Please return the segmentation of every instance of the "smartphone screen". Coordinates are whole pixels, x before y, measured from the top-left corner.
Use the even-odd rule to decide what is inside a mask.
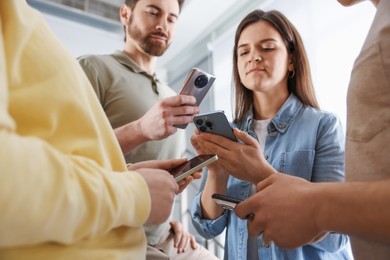
[[[207,154],[209,155],[201,155],[197,156],[170,170],[169,171],[174,177],[177,182],[181,180],[195,172],[215,161],[218,159],[217,155],[211,154]]]
[[[234,210],[234,209],[239,202],[241,202],[241,200],[236,198],[225,195],[219,194],[213,194],[212,197],[217,204],[223,208],[229,210]]]

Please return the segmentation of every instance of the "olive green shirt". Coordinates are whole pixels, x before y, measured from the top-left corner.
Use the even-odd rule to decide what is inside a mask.
[[[175,91],[157,79],[155,74],[151,75],[143,70],[122,51],[117,51],[113,54],[109,55],[88,55],[79,58],[79,62],[90,81],[111,124],[114,129],[136,120],[143,116],[155,103],[164,98],[176,95]],[[125,157],[127,163],[133,163],[147,160],[180,158],[184,156],[185,148],[185,131],[179,128],[176,133],[165,139],[157,141],[149,141],[139,146]],[[170,217],[165,224],[145,228],[149,244],[153,245],[157,243],[163,234],[171,227],[169,225]]]

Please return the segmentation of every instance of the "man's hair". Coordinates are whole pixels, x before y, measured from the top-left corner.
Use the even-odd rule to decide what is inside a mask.
[[[136,5],[139,0],[125,0],[125,4],[132,10],[134,10],[134,9]],[[179,11],[180,13],[185,0],[178,0],[179,7]],[[126,43],[126,28],[127,27],[123,26],[125,37],[124,35],[124,40]]]
[[[125,0],[125,4],[131,8],[133,10],[136,4],[139,0]],[[185,0],[178,0],[179,5],[179,9],[181,12],[182,6],[183,5]]]

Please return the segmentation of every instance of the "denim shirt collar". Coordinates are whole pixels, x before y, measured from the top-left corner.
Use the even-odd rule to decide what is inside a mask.
[[[275,131],[277,131],[282,134],[286,132],[296,116],[303,107],[302,103],[295,95],[291,93],[288,98],[278,112],[271,121],[267,128],[269,134]],[[255,136],[253,125],[253,105],[249,110],[247,114],[246,119],[240,128],[245,131],[251,134],[249,135]]]

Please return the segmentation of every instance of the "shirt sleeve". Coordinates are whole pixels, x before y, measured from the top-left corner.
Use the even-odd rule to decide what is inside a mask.
[[[200,200],[201,196],[200,192],[193,200],[191,206],[191,214],[193,225],[200,235],[206,239],[211,239],[221,234],[227,225],[227,221],[229,212],[225,210],[224,214],[214,220],[206,219],[205,220],[202,216]]]
[[[344,181],[345,177],[344,163],[345,135],[340,120],[335,116],[329,113],[328,116],[323,118],[323,121],[318,135],[316,147],[316,154],[313,169],[312,182],[331,182]],[[349,242],[349,236],[332,232],[319,242],[309,245],[321,250],[329,252],[337,252],[345,247]]]
[[[92,108],[88,102],[93,99],[82,88],[88,89],[77,70],[81,70],[69,55],[55,56],[63,53],[54,40],[39,37],[47,34],[40,33],[43,27],[32,12],[25,12],[28,7],[25,1],[1,1],[0,8],[0,105],[0,248],[51,242],[68,244],[84,239],[105,234],[118,227],[141,228],[149,216],[150,208],[150,199],[147,186],[142,176],[134,172],[125,172],[126,168],[119,147],[115,146],[114,136],[101,111]],[[35,114],[22,108],[28,101],[46,113]],[[43,43],[52,48],[50,54],[45,53],[47,57],[40,55],[41,61],[36,59],[41,52]],[[49,73],[47,69],[53,66],[47,61],[52,61],[63,73]],[[63,105],[50,107],[47,103],[55,98]],[[84,109],[72,114],[68,110],[76,106]],[[15,116],[20,112],[26,112],[24,118]],[[25,23],[18,22],[21,19],[27,19]],[[47,75],[38,83],[41,75]],[[65,92],[69,97],[61,99]],[[50,75],[54,83],[48,82]],[[62,94],[59,89],[66,89]]]

